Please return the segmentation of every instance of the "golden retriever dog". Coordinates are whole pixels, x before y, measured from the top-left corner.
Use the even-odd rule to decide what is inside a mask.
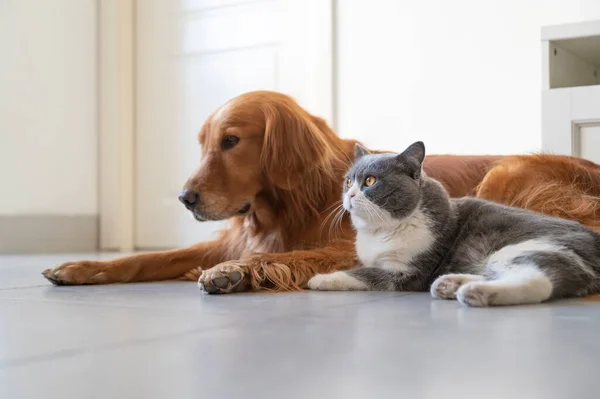
[[[558,217],[577,221],[591,229],[600,232],[600,166],[590,161],[580,158],[542,154],[532,155],[507,157],[503,159],[487,173],[476,192],[476,196],[511,206],[525,208]]]
[[[241,95],[227,102],[208,117],[199,134],[202,156],[199,166],[185,184],[179,199],[198,221],[230,219],[230,225],[213,240],[182,249],[142,254],[106,261],[81,261],[69,262],[43,272],[46,278],[58,285],[98,284],[153,281],[182,278],[198,280],[200,287],[208,293],[229,293],[250,290],[301,290],[313,275],[358,266],[354,250],[354,233],[341,206],[341,189],[344,175],[352,161],[356,141],[339,138],[323,120],[310,114],[289,97],[275,92],[257,91]],[[478,194],[492,197],[489,185],[497,184],[497,178],[484,179],[488,171],[505,158],[497,156],[470,156],[432,155],[427,157],[424,166],[425,173],[441,181],[453,197]],[[502,190],[511,191],[510,181]]]

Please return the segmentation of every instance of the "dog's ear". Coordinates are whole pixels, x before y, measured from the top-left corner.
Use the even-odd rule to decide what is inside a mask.
[[[261,155],[261,161],[264,172],[273,185],[283,189],[290,190],[298,187],[306,173],[324,165],[330,155],[330,149],[323,133],[309,115],[299,105],[278,103],[266,106],[264,111],[265,117],[265,129],[264,140]]]

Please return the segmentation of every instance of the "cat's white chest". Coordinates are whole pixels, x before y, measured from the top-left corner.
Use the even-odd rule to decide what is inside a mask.
[[[374,266],[378,258],[394,251],[398,248],[405,247],[404,237],[396,237],[390,238],[380,234],[374,235],[367,233],[358,233],[356,240],[356,248],[358,257],[365,266],[372,267]]]
[[[435,238],[432,232],[427,225],[425,216],[418,212],[406,224],[392,232],[386,231],[375,233],[367,231],[357,231],[356,244],[357,255],[365,267],[382,267],[388,269],[406,269],[413,258],[418,255],[428,250],[433,244]]]

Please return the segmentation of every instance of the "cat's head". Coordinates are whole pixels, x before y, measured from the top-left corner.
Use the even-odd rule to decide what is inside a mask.
[[[422,166],[425,155],[425,145],[420,141],[414,143],[403,152],[399,154],[372,154],[365,148],[357,144],[355,150],[355,161],[346,176],[343,193],[343,207],[350,213],[353,223],[357,229],[369,227],[373,228],[389,226],[391,222],[400,221],[414,212],[418,206],[421,198],[421,182]]]

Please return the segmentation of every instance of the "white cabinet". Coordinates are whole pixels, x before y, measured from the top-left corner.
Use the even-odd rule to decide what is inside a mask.
[[[542,29],[543,84],[542,103],[542,138],[543,150],[551,153],[578,156],[600,163],[600,20],[580,23],[546,27]]]

